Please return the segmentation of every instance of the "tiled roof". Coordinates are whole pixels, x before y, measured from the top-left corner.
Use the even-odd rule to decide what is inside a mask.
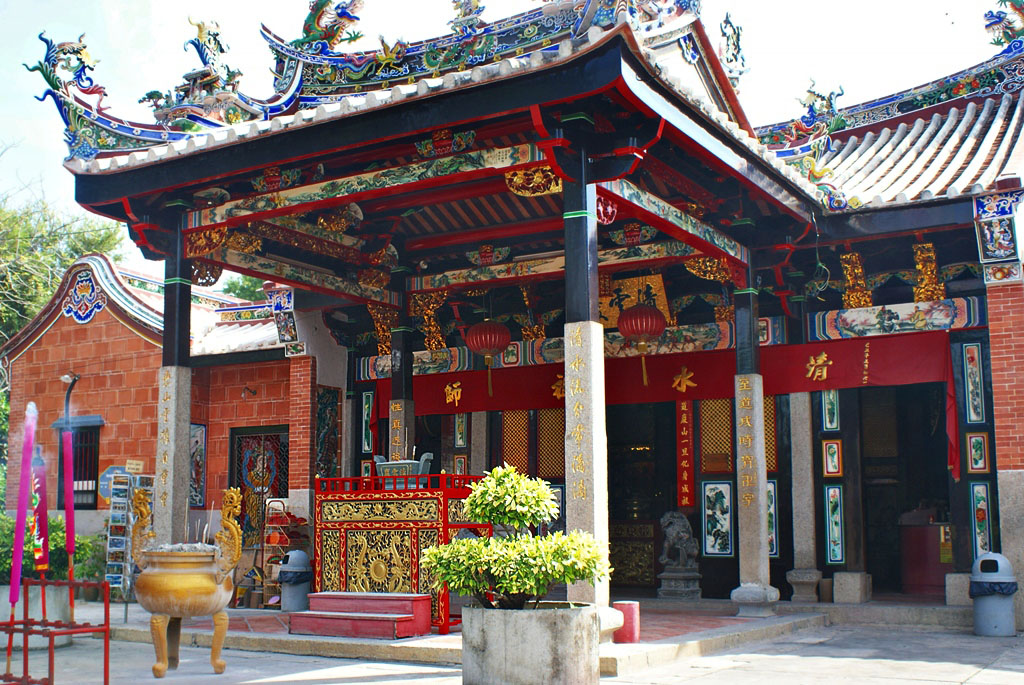
[[[191,345],[191,354],[195,356],[283,348],[285,343],[279,343],[276,322],[272,319],[268,319],[242,322],[218,322],[193,338]]]

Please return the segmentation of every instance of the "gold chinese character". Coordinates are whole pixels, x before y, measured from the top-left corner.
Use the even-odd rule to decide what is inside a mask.
[[[582,423],[575,425],[570,434],[574,441],[578,443],[582,441],[586,434],[585,428]]]
[[[168,454],[166,450],[165,449],[162,453],[161,458],[161,464],[167,464],[168,462]]]
[[[582,357],[577,353],[570,364],[570,367],[575,371],[579,371],[585,368],[585,363]]]
[[[697,384],[692,380],[693,372],[688,370],[686,366],[682,366],[680,373],[674,377],[671,387],[681,393],[685,393],[688,387],[697,387]],[[681,423],[686,422],[681,419]]]
[[[685,493],[689,493],[690,491],[690,485],[685,483],[680,486],[680,492]]]
[[[683,470],[680,477],[681,481],[689,481],[689,474],[687,470]],[[680,466],[684,469],[688,468],[688,462],[680,462]]]
[[[392,402],[390,406],[391,411],[398,412],[402,411],[402,406],[400,402]]]
[[[583,388],[582,384],[581,379],[577,378],[572,379],[570,388],[573,393],[583,393]]]
[[[447,384],[444,389],[446,401],[446,404],[454,403],[457,408],[462,394],[461,381],[455,381],[455,382]]]
[[[575,453],[572,458],[572,467],[574,472],[581,473],[586,473],[586,466],[585,461],[582,454],[578,453]]]
[[[161,472],[159,479],[161,485],[166,485],[168,481],[169,474],[166,468]]]
[[[394,446],[401,446],[401,436],[396,434],[392,439],[391,444]]]
[[[689,446],[680,446],[680,454],[683,456],[688,456],[689,454]]]
[[[754,494],[749,492],[742,493],[742,498],[744,506],[749,506],[753,502],[754,498]]]
[[[558,373],[556,382],[551,385],[553,396],[558,399],[564,399],[565,395],[565,389],[564,376]]]
[[[752,447],[753,443],[753,437],[750,435],[741,435],[738,440],[739,445],[743,447]]]
[[[739,427],[748,427],[752,428],[752,421],[750,416],[741,416],[739,420]]]
[[[573,495],[574,499],[581,500],[587,500],[587,490],[586,483],[581,479],[576,481],[573,485]]]
[[[688,422],[688,415],[685,411],[680,414],[680,419],[679,423],[682,424],[687,424]]]
[[[754,477],[748,474],[744,474],[741,478],[741,486],[746,487],[750,487],[754,485]]]
[[[823,381],[827,380],[827,367],[832,365],[832,361],[828,360],[827,353],[823,352],[816,357],[812,354],[809,358],[809,361],[806,366],[808,371],[805,377],[815,381]]]
[[[741,455],[741,461],[743,468],[753,468],[753,455]]]
[[[160,501],[162,506],[166,506],[168,495],[167,491],[165,491],[161,493],[160,497]]]
[[[738,409],[752,409],[752,398],[749,396],[744,396],[739,398]]]
[[[738,378],[738,390],[751,390],[750,380],[747,378]]]
[[[169,435],[169,431],[167,428],[163,428],[159,434],[159,440],[160,444],[164,445],[168,445],[170,442]]]
[[[399,419],[392,419],[392,426],[391,426],[393,430],[400,430],[402,427],[401,420]]]
[[[390,454],[390,461],[400,461],[402,457],[402,455],[400,451],[392,451]]]
[[[683,437],[688,437],[689,435],[688,428],[687,426],[683,426],[680,430],[679,436]]]
[[[573,413],[575,418],[579,418],[582,414],[584,407],[580,401],[576,401],[573,406]]]
[[[581,330],[578,326],[573,332],[571,336],[571,342],[578,346],[582,345],[582,335]]]
[[[169,407],[164,407],[161,412],[161,422],[166,424],[169,420]]]

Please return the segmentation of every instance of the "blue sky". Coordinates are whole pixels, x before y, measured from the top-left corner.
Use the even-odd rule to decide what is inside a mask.
[[[66,153],[59,116],[51,103],[32,99],[46,88],[42,78],[19,65],[40,60],[44,44],[36,38],[42,29],[55,41],[75,40],[83,32],[91,55],[100,61],[92,76],[108,90],[104,103],[116,115],[145,122],[153,121],[147,107],[136,102],[147,90],[165,90],[178,84],[182,74],[199,64],[193,52],[183,52],[182,44],[196,35],[187,17],[215,19],[230,50],[224,61],[243,72],[240,89],[255,97],[270,95],[270,54],[258,31],[261,22],[286,40],[300,36],[308,0],[278,0],[272,3],[234,0],[157,2],[146,0],[0,0],[5,36],[0,51],[7,79],[0,95],[0,149],[7,148],[0,160],[0,192],[16,205],[40,196],[64,210],[79,211],[73,200],[73,178],[61,165]],[[743,31],[742,41],[749,71],[740,83],[740,99],[754,126],[791,118],[801,113],[798,101],[813,78],[819,91],[846,89],[838,105],[848,106],[928,82],[985,60],[997,52],[983,28],[983,12],[996,8],[996,1],[934,0],[862,0],[856,3],[743,0],[703,0],[702,18],[713,41],[718,41],[718,25],[727,10]],[[358,29],[367,35],[354,49],[374,49],[381,34],[388,40],[418,40],[445,33],[453,13],[450,0],[366,0]],[[493,20],[538,5],[530,0],[485,0],[484,18]]]

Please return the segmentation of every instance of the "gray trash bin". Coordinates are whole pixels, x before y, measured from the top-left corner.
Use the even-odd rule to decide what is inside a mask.
[[[309,558],[305,552],[298,550],[292,550],[287,553],[281,565],[278,577],[282,589],[281,598],[281,610],[285,612],[306,611],[309,606],[308,595],[313,574]]]
[[[970,581],[969,595],[973,600],[975,634],[982,636],[1014,636],[1016,632],[1013,594],[1017,593],[1018,587],[1011,565],[1005,556],[995,553],[987,553],[978,557],[973,566]]]

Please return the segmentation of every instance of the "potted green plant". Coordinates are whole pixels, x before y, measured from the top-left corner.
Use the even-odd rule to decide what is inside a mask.
[[[552,682],[595,683],[599,680],[599,620],[596,606],[541,601],[554,583],[594,582],[608,577],[607,551],[591,534],[579,531],[536,536],[531,531],[557,517],[558,509],[554,493],[545,481],[526,477],[511,467],[497,467],[474,485],[464,504],[468,520],[492,523],[495,536],[488,538],[463,538],[423,551],[422,566],[437,587],[446,585],[451,592],[475,597],[480,606],[463,609],[462,638],[463,681],[467,683],[529,683]]]

